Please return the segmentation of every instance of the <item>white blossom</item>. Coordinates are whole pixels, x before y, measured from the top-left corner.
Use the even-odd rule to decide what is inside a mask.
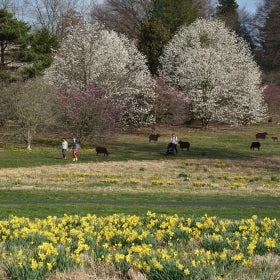
[[[61,47],[55,55],[53,64],[47,71],[45,76],[49,81],[66,89],[67,88],[74,85],[79,87],[84,90],[91,84],[104,87],[107,93],[107,97],[112,98],[114,101],[123,106],[123,120],[124,124],[133,125],[137,126],[153,122],[154,118],[151,114],[155,98],[154,87],[154,83],[148,70],[145,59],[131,42],[126,37],[119,35],[113,31],[108,31],[98,24],[83,23],[75,26],[63,41]]]
[[[264,118],[266,111],[266,107],[260,86],[261,82],[261,73],[251,54],[249,49],[245,42],[234,33],[229,31],[221,21],[216,20],[198,19],[191,25],[182,27],[164,49],[163,54],[160,59],[161,65],[160,75],[170,83],[177,85],[182,95],[186,97],[191,103],[191,112],[195,118],[201,120],[203,125],[207,125],[209,121],[219,121],[234,124],[245,124],[258,122]]]

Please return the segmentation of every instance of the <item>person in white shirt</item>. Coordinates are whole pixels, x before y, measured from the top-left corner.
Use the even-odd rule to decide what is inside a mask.
[[[170,140],[173,146],[175,151],[177,152],[175,153],[178,153],[177,146],[178,140],[177,136],[173,133]]]
[[[68,143],[64,138],[61,145],[63,159],[66,160],[66,156],[68,148]]]

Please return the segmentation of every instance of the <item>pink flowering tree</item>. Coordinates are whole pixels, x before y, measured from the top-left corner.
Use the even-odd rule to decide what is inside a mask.
[[[189,109],[188,102],[179,92],[176,88],[169,85],[160,77],[156,77],[155,80],[156,85],[155,87],[155,91],[157,95],[155,105],[155,110],[156,124],[175,125],[183,125],[186,121],[190,119]]]
[[[80,142],[86,139],[89,140],[93,140],[95,144],[98,143],[104,143],[108,137],[111,137],[118,132],[121,127],[121,121],[122,109],[120,105],[116,104],[110,99],[106,97],[105,91],[102,87],[98,87],[91,85],[85,91],[73,86],[65,92],[59,92],[53,95],[53,101],[59,113],[59,118],[61,122],[65,124],[66,128],[71,129],[78,138]]]

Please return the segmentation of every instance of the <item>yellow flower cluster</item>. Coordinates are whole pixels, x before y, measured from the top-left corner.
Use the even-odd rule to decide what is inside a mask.
[[[50,216],[44,219],[31,220],[27,218],[12,216],[6,220],[0,221],[0,262],[11,278],[16,279],[31,279],[36,275],[43,279],[47,273],[59,270],[66,270],[72,267],[80,265],[86,262],[86,256],[90,256],[99,261],[113,265],[124,274],[131,268],[138,270],[152,278],[156,275],[162,279],[195,279],[197,274],[206,279],[219,279],[226,269],[238,266],[252,266],[254,255],[279,254],[280,250],[279,238],[280,234],[280,225],[277,220],[268,218],[260,219],[256,216],[238,221],[223,220],[216,217],[210,217],[206,215],[202,217],[180,217],[176,215],[161,215],[148,211],[144,217],[133,215],[124,215],[116,214],[104,217],[98,217],[94,215],[81,216],[75,215],[66,215],[62,217]]]

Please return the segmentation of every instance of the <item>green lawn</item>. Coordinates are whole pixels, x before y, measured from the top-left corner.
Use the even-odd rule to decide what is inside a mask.
[[[233,219],[247,218],[255,214],[261,217],[271,217],[280,218],[279,202],[280,186],[280,142],[272,141],[271,136],[280,135],[280,125],[263,124],[244,128],[213,127],[206,131],[188,128],[159,128],[160,137],[158,143],[148,143],[149,131],[128,134],[124,133],[105,143],[110,153],[108,157],[96,156],[93,145],[83,142],[78,152],[79,161],[73,164],[69,151],[67,160],[63,162],[60,149],[60,139],[48,136],[40,135],[35,140],[31,151],[26,150],[21,144],[9,144],[2,135],[0,170],[0,220],[12,215],[32,217],[45,217],[49,215],[77,214],[82,215],[89,213],[104,215],[119,213],[143,215],[149,210],[160,213],[187,215],[211,215]],[[175,156],[164,155],[170,135],[174,129],[180,139],[191,142],[190,151],[181,151]],[[268,138],[261,141],[261,150],[250,150],[250,143],[255,140],[255,132],[268,131]],[[80,171],[84,174],[73,176],[64,174],[68,171],[73,173]],[[115,179],[117,183],[104,180],[104,178]],[[98,176],[92,174],[96,170],[100,172]],[[136,186],[131,178],[138,181]],[[85,172],[90,172],[90,177]],[[185,180],[188,175],[190,180]]]

